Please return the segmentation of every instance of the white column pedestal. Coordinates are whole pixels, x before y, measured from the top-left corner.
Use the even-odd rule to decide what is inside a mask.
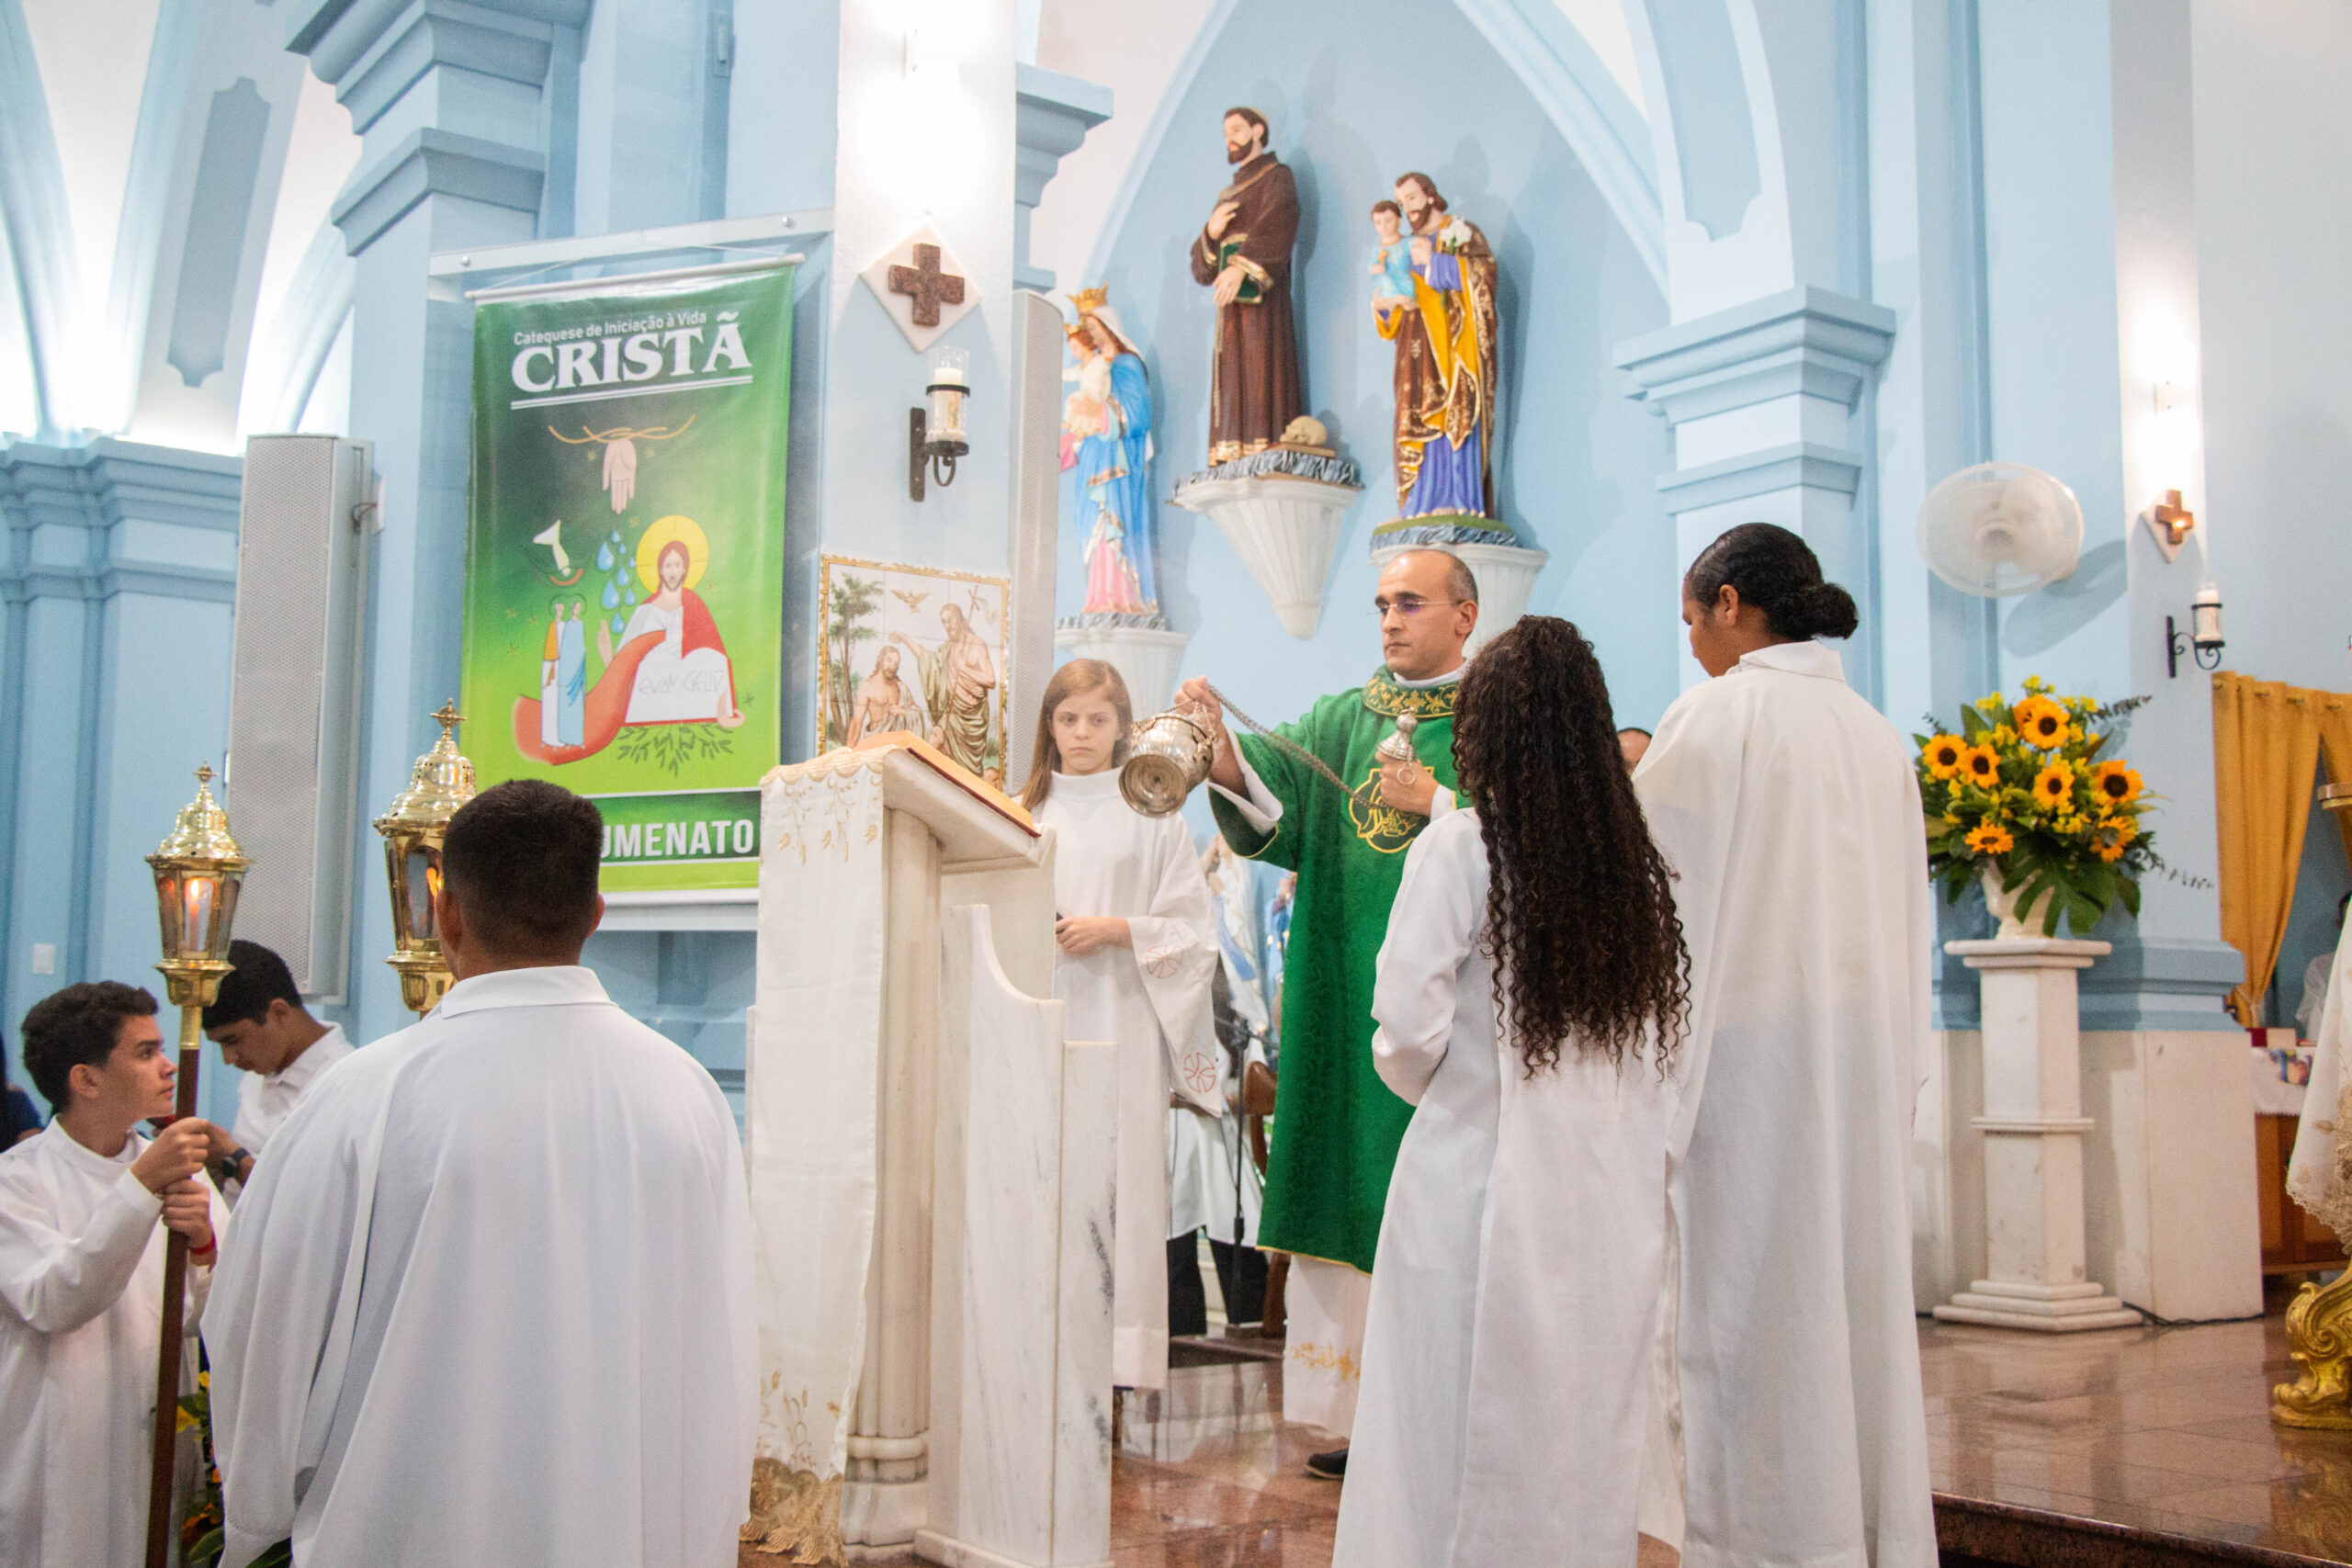
[[[1972,1124],[1984,1134],[1987,1275],[1933,1311],[1937,1319],[2055,1333],[2136,1325],[2143,1318],[2086,1277],[2083,1173],[2083,1134],[2094,1124],[2082,1115],[2075,974],[2112,950],[2105,942],[2035,939],[1950,942],[1945,948],[1981,974],[1984,1111]]]

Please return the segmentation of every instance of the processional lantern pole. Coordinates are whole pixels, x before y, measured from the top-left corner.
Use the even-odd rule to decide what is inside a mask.
[[[181,1010],[175,1119],[193,1116],[197,1112],[202,1010],[215,1000],[220,980],[232,968],[228,956],[233,916],[243,876],[251,864],[232,836],[225,814],[209,794],[209,764],[198,768],[198,791],[157,852],[147,858],[153,874],[164,960],[157,966],[166,978],[168,1000]],[[188,1243],[185,1235],[171,1232],[167,1243],[151,1463],[151,1487],[145,1561],[148,1568],[165,1568],[174,1521],[171,1517],[177,1446],[178,1391],[183,1338],[183,1299]]]
[[[453,982],[440,942],[435,900],[442,885],[442,852],[447,826],[456,811],[477,794],[474,765],[457,750],[456,728],[465,720],[452,700],[432,716],[443,728],[437,742],[415,761],[411,782],[372,826],[384,838],[397,952],[385,961],[399,974],[403,1005],[421,1016],[435,1008]]]

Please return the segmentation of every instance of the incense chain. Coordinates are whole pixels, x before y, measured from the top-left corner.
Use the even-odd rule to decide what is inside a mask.
[[[1227,713],[1244,728],[1268,740],[1277,749],[1302,761],[1352,799],[1357,796],[1358,791],[1347,784],[1324,761],[1302,746],[1253,719],[1240,710],[1218,689],[1211,684],[1207,689]]]

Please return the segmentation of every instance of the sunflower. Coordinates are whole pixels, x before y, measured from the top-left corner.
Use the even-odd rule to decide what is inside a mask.
[[[2044,766],[2034,779],[2032,794],[2035,800],[2045,807],[2054,809],[2064,807],[2071,800],[2075,778],[2073,769],[2063,761],[2053,761]]]
[[[2060,704],[2036,694],[2018,703],[2012,713],[2017,731],[2027,742],[2045,750],[2057,750],[2072,737],[2072,726],[2065,709]]]
[[[1964,838],[1964,841],[1970,850],[1980,854],[1996,855],[2005,853],[2014,847],[2014,838],[2007,829],[1996,823],[1987,822],[1970,831]]]
[[[2092,768],[2091,782],[2094,797],[2106,808],[2132,803],[2143,792],[2142,777],[2125,761],[2114,760],[2098,763]]]
[[[2094,836],[2094,847],[2101,862],[2111,863],[2122,858],[2127,847],[2138,835],[2139,830],[2135,819],[2126,816],[2106,818],[2098,825]]]
[[[1989,790],[1997,789],[1999,783],[1998,757],[1991,748],[1981,745],[1965,749],[1957,761],[1957,770],[1961,777],[1980,788]]]
[[[1939,734],[1928,740],[1921,755],[1933,779],[1947,782],[1959,773],[1962,758],[1967,749],[1966,742],[1960,738],[1948,734]]]

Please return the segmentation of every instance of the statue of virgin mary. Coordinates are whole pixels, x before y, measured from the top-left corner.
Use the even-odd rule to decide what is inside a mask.
[[[1156,587],[1154,521],[1148,478],[1153,406],[1143,359],[1099,287],[1072,297],[1080,315],[1069,334],[1076,359],[1076,389],[1065,401],[1063,467],[1079,472],[1078,525],[1085,540],[1086,591],[1080,621],[1114,620],[1126,625],[1162,625]]]

